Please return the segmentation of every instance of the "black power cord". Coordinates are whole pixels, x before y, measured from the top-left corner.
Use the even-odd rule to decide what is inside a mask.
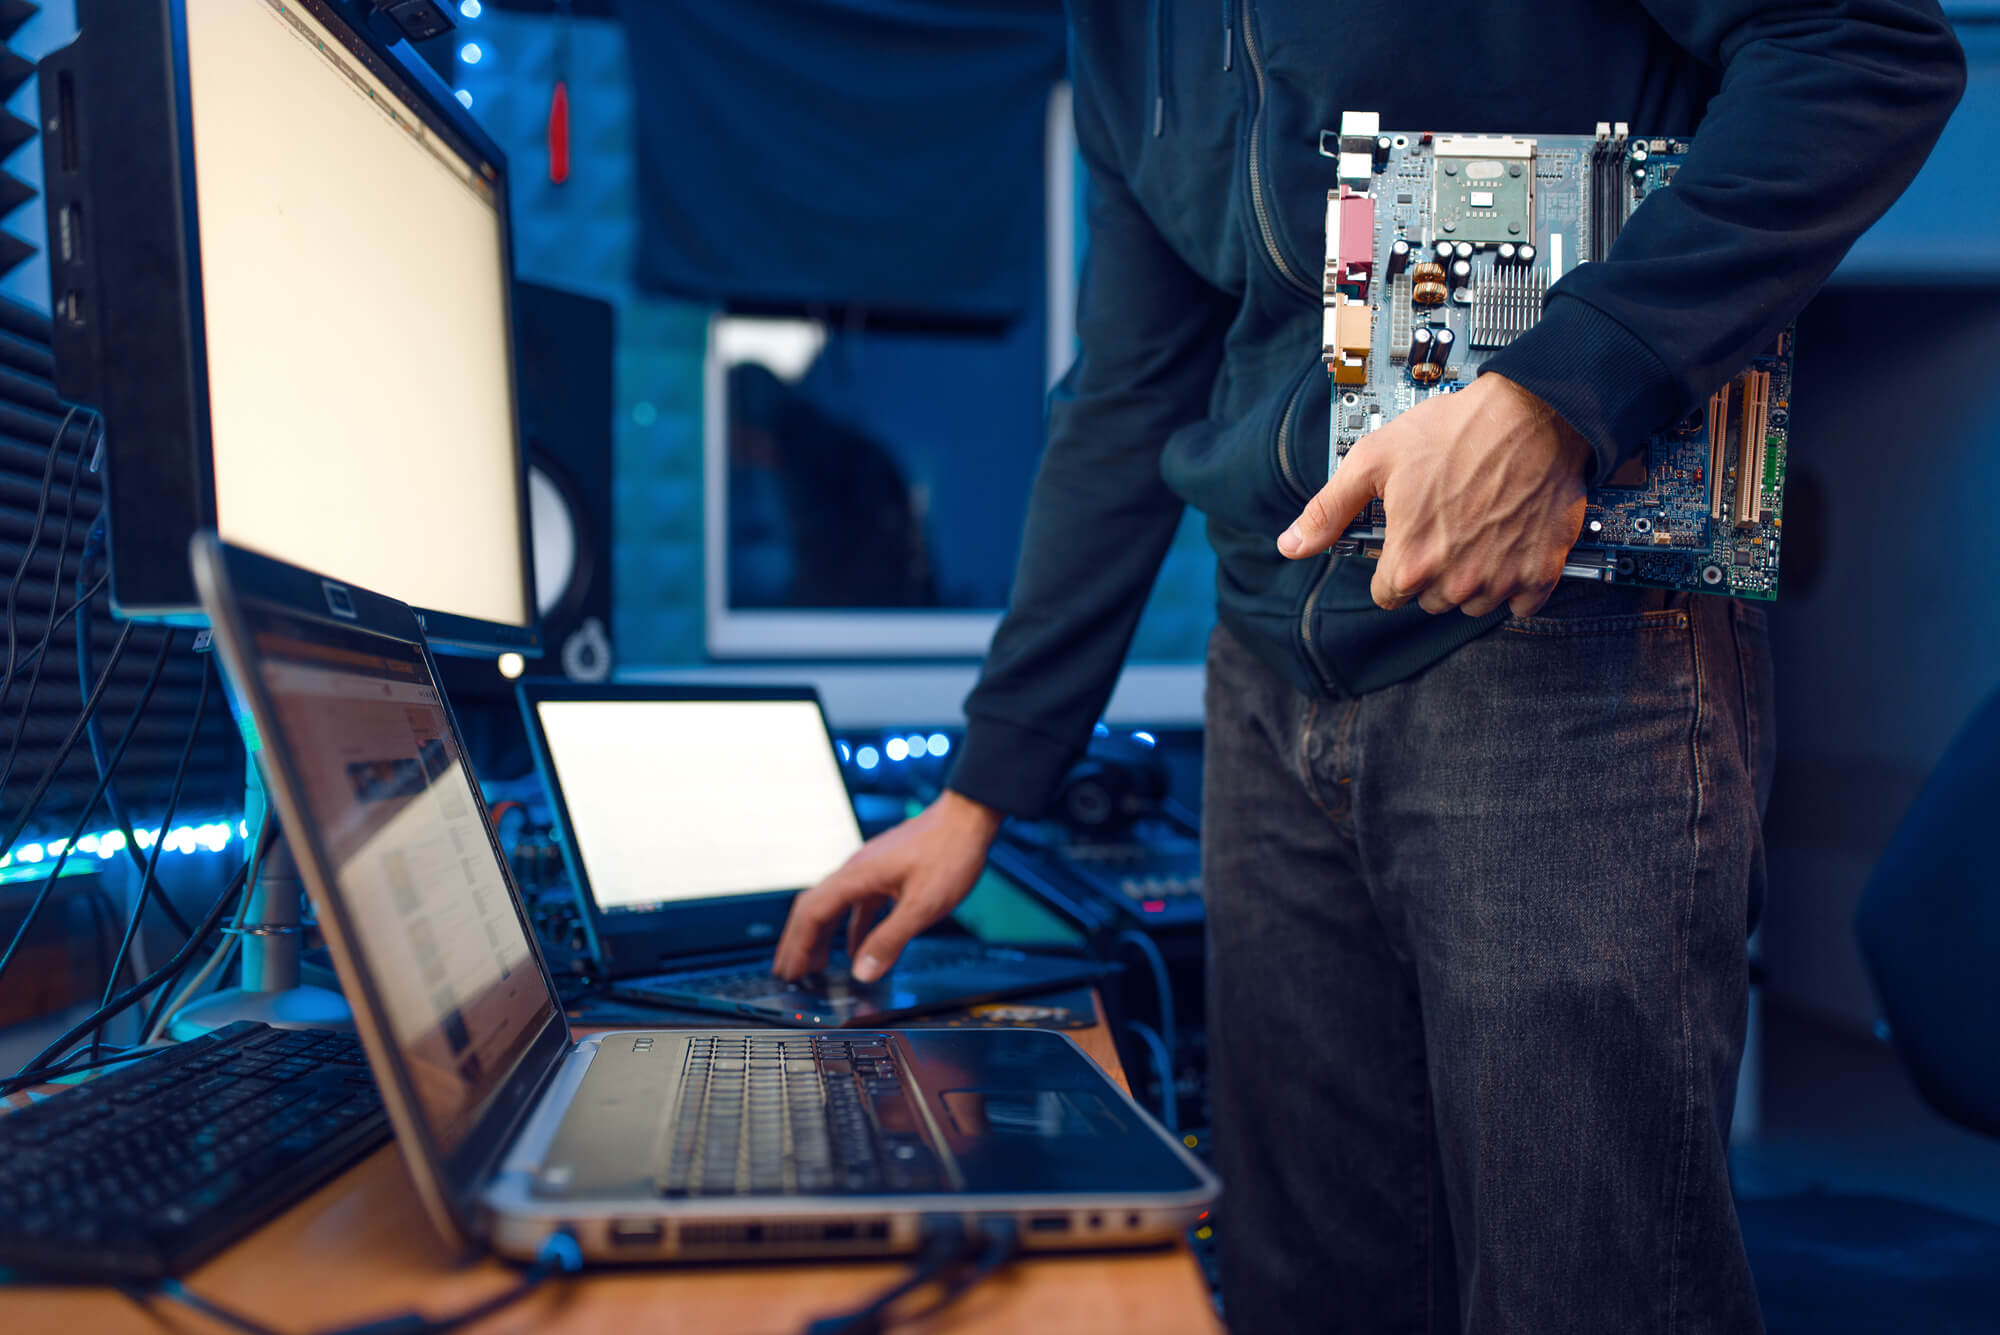
[[[141,877],[140,902],[143,908],[148,896],[157,890],[156,906],[185,938],[192,928],[157,881],[154,872],[160,845],[156,842],[151,856],[141,854],[135,829],[115,783],[107,781],[103,800],[115,826],[124,838],[123,851]],[[80,691],[87,693],[91,679],[91,605],[85,585],[95,556],[102,552],[106,536],[105,522],[101,517],[90,529],[77,569],[75,655]],[[162,837],[171,823],[172,811],[201,720],[201,709],[205,707],[209,683],[205,667],[202,701],[175,779],[175,797],[157,829]],[[86,739],[100,778],[108,773],[106,750],[99,721],[93,716],[86,719]],[[100,587],[108,577],[108,572],[91,588]]]
[[[135,937],[142,928],[145,912],[156,884],[155,873],[159,856],[165,845],[167,831],[177,810],[190,759],[206,713],[213,675],[212,664],[204,662],[201,688],[195,712],[180,755],[164,814],[161,819],[153,846],[140,867],[140,887],[115,956],[108,971],[100,1006],[108,1005],[116,988],[118,976]],[[112,770],[99,757],[100,778],[108,784]],[[101,1025],[92,1035],[91,1050],[95,1055],[102,1033]],[[188,927],[184,935],[193,936],[192,928]],[[162,889],[160,898],[164,904],[166,897]]]
[[[19,591],[40,541],[52,492],[54,476],[64,437],[80,409],[71,406],[52,436],[41,482],[36,514],[31,531],[9,585],[6,601],[8,652],[4,673],[0,673],[0,700],[4,700],[17,668],[18,631],[17,610]],[[79,464],[83,446],[79,444]],[[86,432],[86,445],[90,435]]]
[[[244,891],[257,864],[261,861],[277,831],[277,820],[267,816],[256,848],[236,872],[191,936],[169,961],[140,982],[119,993],[112,1001],[78,1022],[36,1056],[16,1075],[0,1083],[0,1096],[46,1079],[51,1073],[62,1074],[63,1062],[56,1056],[86,1034],[181,975],[227,915],[239,895]]]
[[[382,1319],[339,1328],[320,1335],[441,1335],[483,1319],[517,1303],[558,1274],[574,1274],[582,1269],[581,1249],[572,1233],[562,1228],[545,1240],[535,1259],[511,1288],[444,1318],[430,1318],[414,1311]],[[178,1301],[246,1335],[282,1335],[277,1329],[193,1292],[178,1280],[168,1279],[150,1290],[120,1286],[125,1295],[143,1308],[152,1293]]]
[[[932,1303],[907,1315],[912,1320],[928,1317],[951,1305],[976,1285],[1003,1268],[1019,1254],[1019,1226],[1011,1216],[981,1217],[977,1233],[968,1230],[960,1215],[935,1214],[923,1217],[920,1249],[909,1275],[856,1309],[812,1320],[804,1329],[803,1335],[880,1335],[893,1319],[888,1309],[926,1285],[942,1279],[945,1289]]]
[[[63,586],[70,538],[73,530],[75,500],[84,470],[83,445],[72,465],[65,505],[62,529],[56,553],[57,563],[45,623],[46,627],[39,649],[45,649],[52,637]],[[0,791],[4,789],[13,772],[46,661],[46,655],[37,654],[19,712],[16,718],[4,764],[0,764]],[[19,578],[10,590],[9,613],[10,666],[7,685],[11,685],[14,670],[11,665],[14,640],[15,594]],[[33,537],[16,575],[25,575],[33,550]],[[4,701],[4,691],[0,691],[0,701]]]
[[[100,800],[106,779],[100,778],[31,904],[5,952],[0,954],[0,980],[4,976],[54,888]],[[39,782],[0,852],[9,852],[62,765],[82,727],[81,718]],[[115,765],[136,733],[138,722],[162,673],[171,641],[171,635],[162,638],[160,651],[111,762]],[[126,624],[98,687],[85,704],[85,714],[96,710],[103,691],[132,633],[131,623]]]

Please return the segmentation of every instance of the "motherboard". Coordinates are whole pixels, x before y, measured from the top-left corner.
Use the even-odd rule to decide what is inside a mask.
[[[1681,139],[1633,136],[1625,124],[1599,124],[1594,135],[1524,137],[1381,131],[1376,114],[1349,112],[1338,135],[1324,135],[1321,151],[1337,162],[1337,185],[1327,196],[1323,347],[1332,393],[1331,471],[1358,440],[1432,395],[1452,393],[1473,382],[1483,362],[1538,322],[1548,290],[1573,266],[1605,258],[1629,214],[1654,191],[1670,189],[1690,146]],[[1563,572],[1566,577],[1767,599],[1777,597],[1793,339],[1788,329],[1698,410],[1659,435],[1590,492],[1582,532]],[[1360,515],[1336,550],[1378,557],[1386,531],[1379,499]]]

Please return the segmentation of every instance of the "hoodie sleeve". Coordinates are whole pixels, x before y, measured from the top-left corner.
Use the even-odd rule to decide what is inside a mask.
[[[1761,0],[1642,0],[1656,21],[1685,50],[1720,73],[1720,83],[1672,187],[1652,193],[1626,222],[1606,261],[1577,266],[1551,289],[1541,322],[1483,365],[1539,395],[1590,441],[1600,480],[1654,432],[1704,401],[1797,315],[1863,231],[1887,210],[1920,169],[1963,91],[1966,67],[1958,42],[1934,0],[1843,0],[1782,4]]]
[[[978,684],[965,704],[969,727],[948,787],[1009,814],[1036,815],[1084,748],[1112,690],[1147,597],[1182,516],[1183,503],[1160,479],[1161,448],[1174,429],[1205,416],[1232,307],[1184,264],[1141,210],[1118,171],[1083,77],[1075,86],[1076,135],[1088,169],[1088,243],[1078,302],[1079,357],[1051,396],[1046,448],[1032,489],[1009,607],[995,635]]]

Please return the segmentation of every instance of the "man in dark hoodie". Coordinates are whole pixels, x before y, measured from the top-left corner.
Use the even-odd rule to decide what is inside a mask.
[[[1745,936],[1764,877],[1759,823],[1773,748],[1762,613],[1726,598],[1556,582],[1589,486],[1707,397],[1788,323],[1921,166],[1963,88],[1963,56],[1934,0],[1448,0],[1317,5],[1247,0],[1071,0],[1076,129],[1092,184],[1077,361],[1056,392],[1011,603],[974,694],[950,792],[799,899],[775,962],[788,975],[810,967],[837,925],[891,909],[857,946],[857,975],[870,976],[966,895],[1003,814],[1035,814],[1089,739],[1184,504],[1203,511],[1218,558],[1219,621],[1208,662],[1204,867],[1225,1313],[1235,1331],[1756,1331],[1761,1321],[1732,1206],[1725,1154],[1746,1006]],[[1319,356],[1319,237],[1329,173],[1317,142],[1346,109],[1373,110],[1393,130],[1581,134],[1602,120],[1694,140],[1677,180],[1635,209],[1606,261],[1576,266],[1551,289],[1542,319],[1461,392],[1432,399],[1360,444],[1327,486],[1328,397]],[[1384,499],[1391,538],[1378,563],[1330,558],[1326,545],[1372,496]]]

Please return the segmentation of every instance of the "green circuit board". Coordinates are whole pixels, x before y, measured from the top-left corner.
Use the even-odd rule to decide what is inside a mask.
[[[1328,192],[1323,345],[1332,395],[1331,470],[1361,438],[1433,395],[1457,392],[1477,376],[1481,364],[1538,321],[1547,291],[1572,267],[1604,258],[1629,214],[1656,190],[1669,190],[1690,146],[1680,139],[1632,136],[1623,125],[1600,125],[1595,135],[1511,136],[1381,131],[1373,115],[1349,113],[1321,149],[1336,165],[1337,185]],[[1792,333],[1786,329],[1705,405],[1649,442],[1589,496],[1583,530],[1564,570],[1565,577],[1772,599],[1777,594],[1792,366]],[[1379,500],[1353,524],[1338,550],[1377,556],[1386,532]]]

